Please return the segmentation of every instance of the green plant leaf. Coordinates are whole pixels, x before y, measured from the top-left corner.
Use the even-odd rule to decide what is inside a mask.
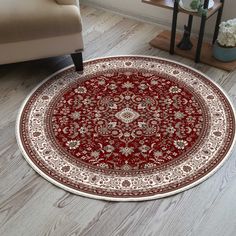
[[[200,9],[198,8],[202,5],[201,4],[200,0],[193,0],[190,5],[190,7],[194,10]]]

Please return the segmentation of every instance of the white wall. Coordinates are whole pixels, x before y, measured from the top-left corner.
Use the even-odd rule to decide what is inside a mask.
[[[111,10],[123,14],[142,19],[143,20],[150,21],[155,23],[162,24],[169,26],[171,25],[172,15],[172,11],[154,6],[147,4],[142,3],[141,0],[81,0],[81,2],[86,4],[97,6]],[[223,20],[234,18],[236,17],[236,0],[225,0],[225,3],[223,15]],[[212,35],[214,31],[214,26],[216,18],[216,15],[211,17],[207,22],[206,27],[206,31],[205,31],[208,36]],[[178,19],[178,29],[182,29],[184,24],[187,23],[187,15],[180,13]],[[198,17],[194,17],[193,32],[198,34],[199,28],[199,22],[200,22]]]

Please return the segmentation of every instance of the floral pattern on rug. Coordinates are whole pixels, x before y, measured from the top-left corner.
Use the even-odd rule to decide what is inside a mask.
[[[166,79],[151,73],[133,72],[128,71],[121,73],[117,72],[104,74],[90,79],[73,87],[64,93],[60,100],[56,103],[52,118],[52,124],[55,137],[60,145],[68,151],[72,156],[92,165],[103,168],[111,169],[132,170],[139,170],[155,167],[173,160],[184,154],[195,144],[198,139],[202,129],[203,120],[202,109],[196,98],[185,88],[180,86],[170,79]]]
[[[84,64],[84,74],[78,74],[73,67],[63,70],[44,82],[32,92],[22,108],[17,126],[17,137],[20,148],[26,159],[35,170],[51,182],[73,193],[100,199],[121,201],[154,199],[174,194],[194,186],[216,171],[225,160],[233,146],[235,139],[235,120],[234,111],[229,100],[220,88],[203,75],[185,66],[164,59],[133,56],[123,56],[92,60]]]

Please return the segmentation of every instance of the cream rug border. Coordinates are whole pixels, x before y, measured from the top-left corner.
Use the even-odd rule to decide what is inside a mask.
[[[53,184],[71,193],[85,197],[99,200],[116,201],[120,202],[135,201],[142,201],[153,200],[171,196],[189,189],[194,187],[199,184],[203,182],[211,176],[218,170],[220,169],[232,153],[236,140],[236,134],[231,146],[227,154],[217,166],[210,172],[206,175],[195,182],[189,185],[173,191],[167,193],[161,194],[157,194],[152,196],[136,198],[119,198],[91,195],[93,194],[88,194],[63,185],[51,178],[40,170],[31,160],[25,151],[21,142],[19,129],[20,127],[20,120],[21,114],[27,102],[31,96],[40,86],[53,77],[61,72],[73,67],[73,65],[64,68],[54,73],[45,79],[33,89],[25,99],[22,104],[18,112],[15,129],[17,143],[22,154],[25,159],[32,168],[40,175],[48,181]],[[200,74],[212,82],[224,95],[227,99],[233,111],[234,117],[236,118],[235,108],[230,98],[226,92],[215,82],[211,80],[208,76],[201,72],[187,65],[171,60],[159,57],[150,56],[142,55],[117,55],[113,56],[109,56],[96,58],[84,61],[84,63],[98,59],[112,58],[121,57],[135,57],[157,59],[164,60],[173,63],[177,64],[192,70]],[[236,121],[235,124],[236,126]]]

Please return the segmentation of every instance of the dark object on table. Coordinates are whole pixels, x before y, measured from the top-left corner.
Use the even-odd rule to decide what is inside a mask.
[[[183,50],[190,50],[193,46],[192,42],[191,42],[190,38],[191,28],[189,31],[189,27],[185,25],[184,26],[184,31],[183,38],[181,40],[177,45],[177,47]]]

